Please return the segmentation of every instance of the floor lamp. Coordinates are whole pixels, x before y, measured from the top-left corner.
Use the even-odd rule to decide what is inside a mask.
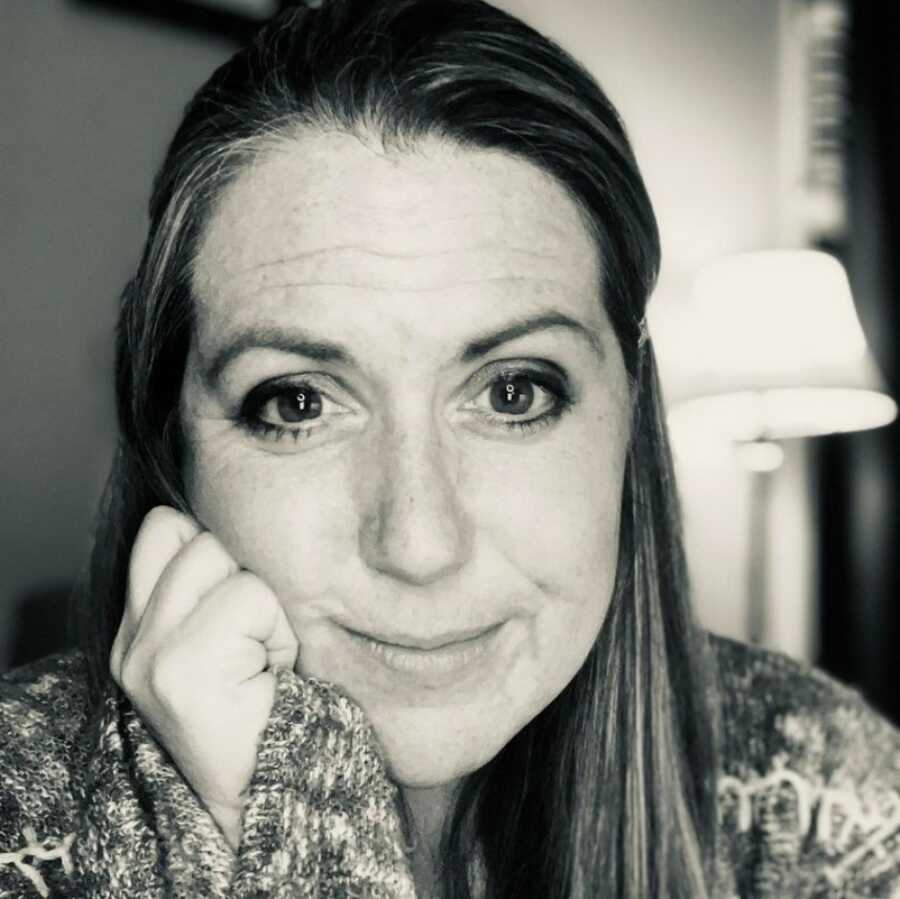
[[[873,428],[893,421],[898,406],[887,393],[857,318],[846,273],[838,260],[825,252],[805,250],[763,250],[720,258],[700,270],[682,331],[690,342],[690,352],[681,352],[690,369],[680,373],[681,390],[669,405],[669,423],[683,434],[718,435],[734,442],[742,465],[751,473],[747,629],[749,642],[762,643],[766,636],[767,541],[771,480],[784,455],[778,440]]]

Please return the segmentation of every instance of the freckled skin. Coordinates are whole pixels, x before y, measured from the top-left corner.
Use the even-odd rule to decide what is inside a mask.
[[[208,224],[196,261],[197,333],[188,357],[181,412],[189,447],[186,476],[194,512],[243,565],[264,579],[280,597],[301,644],[300,671],[337,682],[364,707],[382,741],[394,777],[407,788],[445,787],[486,762],[566,686],[583,662],[606,614],[614,579],[622,483],[628,440],[627,385],[620,350],[598,299],[599,260],[574,203],[554,180],[521,159],[429,139],[413,153],[387,155],[375,139],[305,132],[268,148],[226,189]],[[507,621],[496,657],[476,680],[437,688],[416,687],[351,651],[336,619],[363,631],[433,634]],[[489,381],[478,376],[498,360],[551,360],[566,370],[575,405],[550,426],[531,433],[511,432],[490,420]],[[322,427],[305,438],[275,441],[239,427],[236,414],[249,391],[269,378],[310,376],[325,396]],[[359,360],[359,369],[272,349],[252,349],[232,361],[213,384],[202,375],[217,351],[240,330],[259,325],[302,326],[324,339],[340,342]],[[557,308],[593,329],[603,348],[602,358],[574,334],[560,327],[516,338],[467,365],[453,363],[459,348],[475,336],[504,326],[511,316]],[[538,391],[528,417],[547,408],[546,396]]]

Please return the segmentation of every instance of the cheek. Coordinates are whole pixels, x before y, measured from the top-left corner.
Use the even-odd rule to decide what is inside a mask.
[[[612,428],[602,416],[574,430],[565,450],[544,456],[518,478],[514,489],[496,489],[492,498],[485,484],[483,517],[491,522],[490,532],[513,568],[526,574],[539,591],[540,600],[528,635],[529,676],[510,682],[509,704],[523,719],[536,714],[565,687],[583,663],[603,623],[614,586],[619,547],[622,490],[627,454],[626,432]]]
[[[624,437],[618,432],[612,433],[602,417],[592,421],[581,422],[569,432],[570,439],[555,451],[538,454],[517,469],[514,476],[498,465],[493,472],[486,472],[477,495],[481,497],[480,516],[489,526],[503,551],[549,593],[558,597],[575,599],[594,592],[598,583],[602,586],[616,561],[622,488],[627,447]]]
[[[346,556],[353,518],[346,486],[349,473],[336,465],[314,468],[289,462],[290,457],[249,458],[243,454],[237,454],[214,467],[211,460],[198,453],[194,461],[191,496],[195,513],[205,526],[214,532],[241,565],[263,578],[282,599],[287,609],[308,603],[325,594]]]

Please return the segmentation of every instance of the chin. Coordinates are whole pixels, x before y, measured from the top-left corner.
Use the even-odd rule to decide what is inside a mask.
[[[399,785],[408,788],[429,788],[451,784],[479,768],[490,759],[486,758],[481,760],[461,759],[457,756],[425,758],[423,751],[426,747],[418,746],[406,751],[392,751],[386,747],[382,741],[389,778]]]
[[[489,735],[465,730],[453,726],[451,709],[447,709],[442,727],[431,721],[409,722],[406,727],[397,722],[379,720],[377,713],[371,716],[373,725],[380,742],[389,775],[393,781],[404,787],[421,788],[450,784],[480,768],[492,759],[502,748],[507,740],[499,740],[495,731]]]

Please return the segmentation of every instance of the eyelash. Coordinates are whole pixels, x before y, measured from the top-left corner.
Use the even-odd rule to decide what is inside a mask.
[[[291,427],[267,421],[259,415],[269,401],[285,394],[293,394],[300,390],[311,390],[322,395],[312,384],[302,380],[266,382],[253,389],[243,401],[237,419],[239,425],[253,436],[263,439],[278,441],[291,436],[296,443],[328,425],[309,427]],[[548,392],[553,400],[552,408],[538,417],[521,421],[509,421],[488,416],[489,421],[495,422],[510,431],[530,433],[551,425],[570,409],[574,401],[563,379],[558,379],[543,372],[525,368],[503,370],[485,384],[484,389],[491,388],[495,383],[524,377]]]

